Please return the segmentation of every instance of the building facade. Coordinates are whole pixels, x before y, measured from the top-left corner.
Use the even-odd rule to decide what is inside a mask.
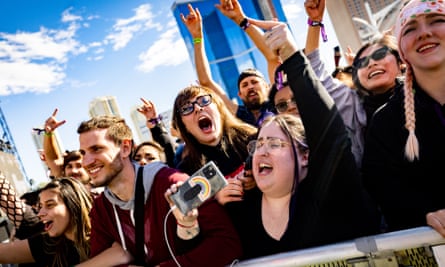
[[[120,117],[122,117],[121,114],[120,110],[118,106],[117,100],[115,96],[102,96],[104,97],[99,97],[94,99],[90,102],[89,109],[89,113],[90,117],[94,117],[104,115],[112,115]]]
[[[394,25],[398,12],[402,4],[402,0],[337,0],[333,1],[326,1],[327,9],[338,40],[343,51],[347,51],[347,47],[350,46],[355,52],[361,47],[363,43],[367,41],[374,36],[377,32],[381,33],[388,30],[391,30]]]
[[[230,98],[239,102],[237,80],[240,72],[247,68],[255,68],[259,70],[267,77],[267,63],[263,56],[246,34],[241,28],[223,15],[220,11],[215,8],[215,4],[219,3],[219,0],[179,0],[174,2],[171,8],[178,25],[180,32],[188,50],[191,62],[194,62],[194,53],[192,39],[187,29],[181,19],[180,14],[188,14],[188,10],[187,6],[190,2],[194,8],[198,8],[201,14],[203,21],[203,28],[205,48],[210,65],[212,77],[221,87],[225,89]],[[277,17],[279,21],[287,22],[279,0],[239,0],[245,15],[255,19],[268,20]]]

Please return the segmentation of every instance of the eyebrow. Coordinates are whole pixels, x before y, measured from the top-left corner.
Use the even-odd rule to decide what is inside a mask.
[[[39,205],[43,205],[44,204],[48,205],[49,204],[56,203],[58,202],[54,199],[49,199],[43,202],[39,202]]]

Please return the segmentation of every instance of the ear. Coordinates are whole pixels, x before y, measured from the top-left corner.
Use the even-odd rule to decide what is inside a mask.
[[[131,139],[123,139],[121,145],[121,154],[123,158],[130,157],[133,149],[133,143]]]

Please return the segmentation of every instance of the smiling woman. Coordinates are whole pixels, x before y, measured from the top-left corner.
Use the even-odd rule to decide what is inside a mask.
[[[77,180],[70,178],[60,178],[52,181],[42,188],[39,195],[39,211],[38,215],[44,224],[45,232],[24,240],[18,240],[10,243],[0,244],[0,263],[29,263],[34,262],[41,266],[69,266],[77,264],[87,259],[89,254],[89,237],[91,226],[89,218],[89,212],[92,206],[90,194],[86,191],[84,186]]]

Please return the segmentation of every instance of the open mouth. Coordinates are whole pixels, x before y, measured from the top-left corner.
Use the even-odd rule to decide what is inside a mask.
[[[211,131],[212,129],[212,122],[209,118],[205,117],[203,117],[199,119],[198,123],[199,127],[203,132],[207,133]]]
[[[254,98],[258,97],[258,93],[256,91],[252,90],[250,91],[249,91],[247,95],[249,99],[250,98]]]
[[[264,163],[260,163],[262,164],[259,164],[259,173],[262,174],[268,173],[272,171],[273,167],[272,169],[272,166],[269,165]]]
[[[53,221],[48,221],[44,222],[44,230],[45,232],[49,231],[52,227],[53,223]]]

